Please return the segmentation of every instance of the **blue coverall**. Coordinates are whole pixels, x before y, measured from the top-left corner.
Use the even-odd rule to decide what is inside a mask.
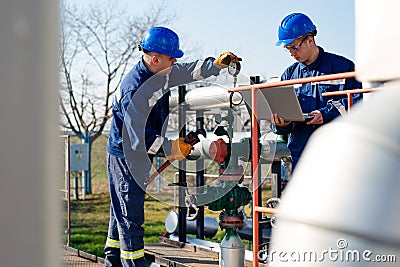
[[[112,110],[113,116],[107,148],[107,165],[111,198],[109,229],[105,248],[106,260],[105,266],[109,266],[107,260],[114,266],[147,266],[144,256],[144,230],[142,226],[144,222],[144,202],[145,192],[144,181],[148,178],[152,159],[156,153],[162,151],[169,155],[171,151],[171,141],[163,136],[168,119],[170,87],[188,83],[219,74],[220,70],[213,64],[214,58],[187,63],[174,63],[170,74],[154,74],[146,67],[143,61],[139,61],[126,76],[121,84],[119,101],[114,101]]]
[[[347,109],[347,98],[342,96],[329,97],[323,97],[321,93],[343,90],[348,90],[362,88],[362,84],[352,77],[351,79],[344,79],[329,81],[325,81],[313,83],[307,83],[295,88],[296,92],[301,108],[304,113],[308,113],[315,110],[319,110],[323,117],[323,124],[328,123],[341,114]],[[319,46],[319,53],[317,58],[312,64],[307,65],[297,62],[288,67],[281,76],[281,80],[287,80],[317,76],[354,71],[354,63],[350,60],[342,56],[326,52]],[[276,133],[282,135],[288,135],[288,142],[287,146],[290,151],[292,160],[292,169],[293,171],[300,157],[309,138],[316,129],[321,126],[316,124],[308,125],[303,122],[293,122],[285,127],[278,127],[271,124],[272,130]],[[353,102],[355,103],[363,97],[360,93],[353,96]]]

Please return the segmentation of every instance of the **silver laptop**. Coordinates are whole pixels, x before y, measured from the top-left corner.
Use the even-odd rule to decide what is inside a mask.
[[[299,103],[293,86],[283,86],[261,89],[257,90],[258,110],[258,120],[271,120],[271,114],[279,114],[279,116],[284,118],[287,121],[298,121],[302,122],[310,118],[306,112],[305,115],[302,111]],[[239,92],[242,94],[244,102],[245,102],[248,108],[252,108],[251,101],[251,90]]]

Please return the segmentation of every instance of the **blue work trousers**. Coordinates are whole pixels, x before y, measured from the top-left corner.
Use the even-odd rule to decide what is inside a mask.
[[[105,266],[117,266],[131,267],[129,266],[143,267],[147,266],[144,256],[144,230],[142,226],[144,222],[144,199],[145,193],[132,176],[124,159],[107,154],[107,163],[111,203],[110,206],[110,217],[108,235],[105,249],[106,261]]]

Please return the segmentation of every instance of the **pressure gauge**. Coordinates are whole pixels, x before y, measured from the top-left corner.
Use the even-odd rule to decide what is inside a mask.
[[[240,63],[238,62],[231,62],[228,66],[228,73],[233,76],[237,76],[239,74],[241,67]]]

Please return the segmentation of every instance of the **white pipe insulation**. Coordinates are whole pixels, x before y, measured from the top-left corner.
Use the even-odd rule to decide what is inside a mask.
[[[212,86],[196,88],[188,91],[185,97],[185,101],[187,105],[188,110],[204,110],[218,108],[228,108],[230,104],[230,93],[228,93],[228,88],[221,86],[216,85],[212,85]],[[178,105],[178,96],[179,95],[175,94],[171,95],[170,102],[170,110],[176,109]],[[242,100],[242,96],[237,91],[233,96],[233,103],[241,103],[243,106]]]
[[[387,260],[400,260],[400,136],[400,106],[397,102],[400,98],[400,82],[373,95],[373,100],[354,108],[350,115],[320,128],[311,138],[284,194],[279,208],[277,228],[273,231],[270,254],[271,266],[291,266],[295,264],[305,265],[318,262],[319,266],[365,266],[365,262],[376,263],[383,258]]]

